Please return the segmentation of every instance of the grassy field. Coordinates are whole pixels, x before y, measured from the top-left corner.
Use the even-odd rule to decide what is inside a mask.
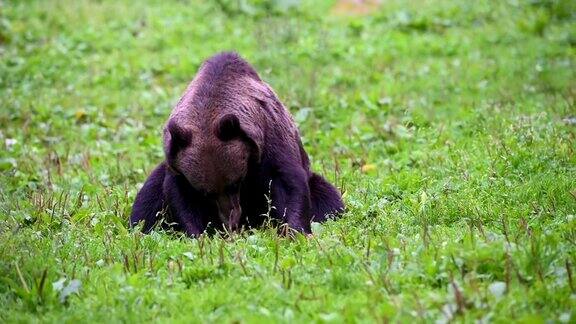
[[[385,1],[366,16],[333,1],[106,1],[46,1],[0,1],[0,322],[135,322],[155,320],[165,322],[442,322],[576,321],[576,4],[571,0],[497,1]],[[294,115],[315,170],[339,185],[348,209],[342,219],[314,225],[315,237],[280,238],[271,227],[229,236],[189,239],[166,231],[143,235],[128,228],[128,217],[135,194],[152,168],[162,159],[161,131],[168,114],[204,59],[221,50],[236,50],[254,65]]]

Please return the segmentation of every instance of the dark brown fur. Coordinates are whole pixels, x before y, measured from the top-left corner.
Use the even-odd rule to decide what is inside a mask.
[[[242,226],[256,226],[262,223],[269,207],[266,197],[271,195],[273,208],[270,212],[271,217],[300,232],[311,233],[310,221],[324,221],[328,215],[340,213],[344,207],[338,191],[323,178],[311,172],[308,157],[301,143],[299,133],[287,109],[281,104],[273,90],[261,79],[252,67],[235,53],[222,53],[211,58],[204,63],[170,116],[164,131],[164,147],[167,160],[156,168],[136,197],[131,218],[131,225],[144,220],[144,230],[148,232],[158,220],[158,213],[165,204],[174,226],[192,236],[201,234],[211,225],[235,230]]]

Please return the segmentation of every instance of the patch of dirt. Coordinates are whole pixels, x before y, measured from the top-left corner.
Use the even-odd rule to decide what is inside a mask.
[[[369,15],[374,12],[378,10],[383,1],[380,0],[339,0],[334,6],[330,12],[335,15],[348,16],[360,16]]]

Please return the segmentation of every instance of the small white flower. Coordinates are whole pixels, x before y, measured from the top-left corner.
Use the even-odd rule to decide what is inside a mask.
[[[9,138],[5,139],[5,146],[9,149],[11,149],[13,145],[14,146],[17,142],[17,140],[12,138]]]
[[[506,290],[506,283],[498,281],[494,282],[495,283],[490,284],[488,288],[493,295],[497,298],[498,298],[502,297]]]

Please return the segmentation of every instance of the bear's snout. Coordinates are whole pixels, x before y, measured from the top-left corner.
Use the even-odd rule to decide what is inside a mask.
[[[240,222],[242,211],[240,204],[240,193],[233,193],[231,194],[223,194],[219,195],[216,201],[218,209],[219,218],[229,231],[235,231],[239,229]]]

